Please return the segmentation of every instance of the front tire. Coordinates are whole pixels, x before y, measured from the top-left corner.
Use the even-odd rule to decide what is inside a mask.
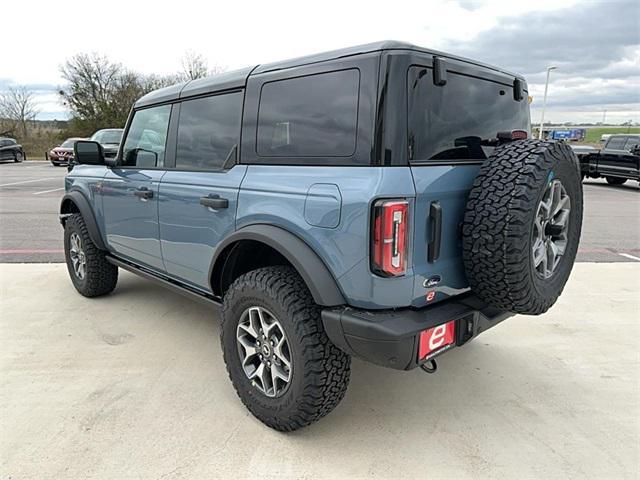
[[[606,176],[606,180],[608,184],[618,186],[623,184],[628,180],[624,178]]]
[[[267,426],[280,431],[293,431],[311,424],[331,412],[345,396],[350,374],[350,357],[332,344],[326,335],[320,316],[320,309],[315,303],[306,285],[293,268],[284,265],[257,269],[240,277],[231,285],[224,298],[222,313],[221,343],[228,374],[240,399],[252,414]]]
[[[79,293],[86,297],[94,297],[108,294],[113,291],[116,285],[118,276],[118,268],[107,261],[104,251],[98,249],[91,239],[83,217],[79,214],[74,214],[66,219],[64,234],[64,246],[66,263],[70,277],[74,286]]]
[[[16,152],[14,155],[14,162],[19,163],[23,161],[24,160],[24,156],[22,152]]]

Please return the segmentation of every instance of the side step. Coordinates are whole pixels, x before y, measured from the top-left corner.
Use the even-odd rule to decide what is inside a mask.
[[[198,291],[182,285],[168,278],[160,276],[126,261],[122,260],[110,255],[106,255],[106,259],[112,264],[158,284],[182,295],[210,306],[221,307],[220,298],[205,294]]]

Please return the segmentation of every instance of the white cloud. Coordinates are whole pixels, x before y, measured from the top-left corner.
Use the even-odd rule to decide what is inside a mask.
[[[24,0],[2,4],[2,18],[29,18],[27,32],[22,22],[3,22],[3,39],[17,39],[12,47],[3,50],[0,72],[0,89],[7,81],[20,84],[47,84],[52,89],[63,84],[58,68],[68,57],[80,52],[98,52],[141,73],[169,74],[180,69],[180,59],[186,50],[193,50],[205,56],[211,65],[221,65],[231,69],[384,39],[396,39],[455,53],[474,43],[483,34],[490,36],[492,31],[506,31],[515,18],[521,23],[531,16],[570,8],[583,9],[585,4],[576,1],[539,0],[513,1],[495,0],[479,1],[471,0],[449,1],[431,0],[384,2],[351,2],[331,0],[311,3],[297,1],[227,2],[114,0],[108,3],[73,0],[43,1]],[[630,75],[638,67],[637,52],[632,49],[629,58],[619,60],[599,74],[613,79]],[[559,72],[551,90],[549,110],[580,112],[580,109],[552,105],[552,101],[568,98],[559,80],[578,81]],[[38,93],[42,111],[51,114],[64,110],[51,90]],[[537,101],[531,106],[535,115],[541,75],[533,71],[529,81]],[[514,66],[491,61],[494,52],[486,51],[487,60],[510,70]],[[580,94],[591,88],[591,80],[586,78]],[[594,35],[590,42],[599,41]]]

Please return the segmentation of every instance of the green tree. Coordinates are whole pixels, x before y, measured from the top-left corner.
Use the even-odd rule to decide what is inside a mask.
[[[60,70],[63,77],[68,83],[59,91],[63,102],[70,111],[72,115],[71,125],[77,134],[88,135],[101,128],[116,127],[123,127],[125,123],[132,104],[142,95],[146,92],[145,86],[139,75],[124,68],[121,64],[111,62],[106,56],[95,54],[79,54],[66,61]]]

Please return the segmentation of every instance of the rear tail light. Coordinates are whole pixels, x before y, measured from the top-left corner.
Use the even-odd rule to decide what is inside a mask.
[[[404,200],[377,200],[373,206],[373,212],[371,266],[373,272],[382,276],[400,276],[406,272],[407,255],[408,215],[408,202]]]

